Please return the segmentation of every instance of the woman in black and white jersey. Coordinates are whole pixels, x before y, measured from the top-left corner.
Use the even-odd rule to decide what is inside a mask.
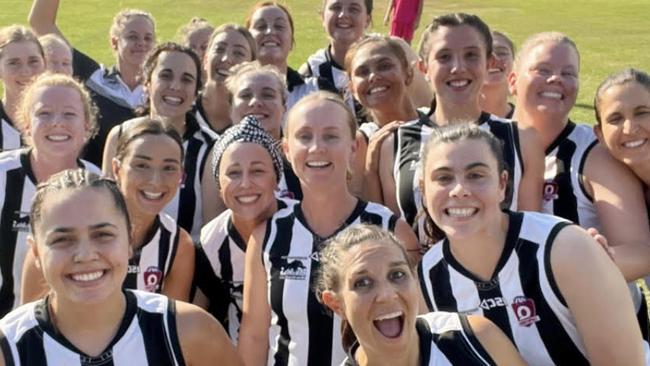
[[[126,276],[131,248],[129,244],[130,223],[124,199],[114,182],[81,169],[62,171],[38,187],[31,213],[31,230],[30,243],[38,264],[51,290],[46,298],[22,306],[0,320],[1,365],[77,365],[82,364],[143,365],[211,365],[217,360],[228,365],[241,365],[241,361],[221,326],[210,315],[193,305],[173,300],[161,295],[132,290],[123,290],[122,285]]]
[[[24,137],[28,147],[0,153],[0,193],[0,210],[2,214],[0,218],[0,275],[1,279],[0,296],[0,315],[4,315],[19,303],[23,263],[27,252],[26,242],[29,231],[29,209],[33,199],[37,185],[59,171],[77,167],[82,167],[98,173],[98,168],[91,163],[78,159],[85,144],[96,129],[95,110],[92,106],[90,97],[83,86],[70,77],[58,74],[43,74],[38,78],[25,90],[21,104],[18,109],[18,126]]]
[[[348,172],[356,147],[355,139],[356,119],[340,96],[325,92],[318,92],[304,98],[288,113],[285,137],[283,145],[289,161],[300,180],[304,197],[300,203],[278,210],[270,220],[254,229],[246,251],[244,306],[238,346],[241,355],[249,364],[304,365],[339,365],[345,356],[340,344],[339,319],[324,312],[310,286],[312,276],[319,265],[319,253],[325,240],[353,223],[371,223],[395,232],[409,250],[414,262],[419,258],[419,247],[414,235],[406,223],[399,219],[387,208],[375,203],[364,202],[350,193],[347,181]],[[258,346],[269,344],[270,348],[267,355],[267,348]]]
[[[17,124],[18,105],[23,91],[35,77],[45,71],[45,60],[44,52],[36,36],[29,30],[22,26],[15,25],[0,28],[0,78],[3,88],[2,100],[0,100],[0,152],[19,148],[23,146],[20,133]]]
[[[134,127],[126,130],[118,143],[117,154],[113,161],[113,172],[117,183],[125,199],[130,219],[133,225],[130,237],[133,254],[130,259],[124,287],[163,294],[177,300],[188,301],[194,268],[194,249],[191,238],[171,217],[161,211],[173,197],[178,189],[183,175],[182,163],[183,159],[182,141],[176,131],[155,120],[147,120]],[[28,255],[23,275],[24,279],[21,293],[22,303],[38,299],[49,290],[34,262],[34,258]]]
[[[165,43],[155,47],[144,66],[144,84],[149,93],[148,112],[150,117],[160,119],[165,125],[173,127],[183,139],[185,176],[179,192],[166,207],[164,211],[177,221],[179,225],[192,235],[193,239],[198,240],[200,229],[203,223],[216,216],[216,191],[206,164],[215,135],[201,129],[193,117],[189,112],[195,100],[201,81],[201,67],[197,55],[188,48],[172,43]],[[119,138],[125,129],[131,128],[146,119],[142,117],[133,119],[113,128],[109,134],[105,148],[102,168],[106,175],[112,176],[112,160],[116,153],[116,149]],[[209,187],[204,188],[204,181]]]
[[[565,364],[577,365],[596,364],[642,365],[649,360],[647,343],[643,340],[624,278],[605,252],[585,230],[563,219],[543,213],[503,211],[501,205],[505,198],[508,181],[501,143],[490,133],[472,124],[442,127],[433,133],[423,157],[422,189],[428,214],[428,232],[432,240],[445,237],[425,254],[418,268],[418,276],[428,309],[483,315],[494,322],[514,343],[526,362],[532,365]]]
[[[524,363],[516,349],[499,328],[483,317],[462,315],[457,313],[435,312],[418,316],[420,295],[414,268],[409,264],[407,253],[392,234],[375,226],[365,225],[356,225],[346,229],[330,240],[321,253],[321,265],[315,285],[320,300],[343,319],[342,345],[349,355],[343,364],[347,366],[375,365],[384,364],[409,366],[450,365],[523,365]]]
[[[139,79],[142,71],[142,66],[148,53],[156,44],[155,22],[151,14],[145,11],[126,8],[115,15],[109,31],[110,45],[116,56],[116,64],[112,67],[106,67],[78,50],[73,49],[73,70],[75,77],[84,82],[99,110],[98,117],[99,130],[97,136],[90,141],[83,157],[97,165],[101,164],[102,154],[107,135],[111,128],[135,116],[134,110],[144,105],[144,91]],[[60,0],[34,0],[28,19],[30,25],[39,36],[54,33],[67,40],[56,23]]]

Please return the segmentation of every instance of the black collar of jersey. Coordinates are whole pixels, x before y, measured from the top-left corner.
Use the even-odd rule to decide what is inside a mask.
[[[118,81],[122,81],[120,72],[118,70],[116,65],[114,65],[110,67],[105,69],[103,77],[105,78],[103,79],[109,80],[114,83],[117,83]]]
[[[227,224],[227,229],[228,235],[233,241],[242,251],[246,251],[246,243],[234,225],[232,218],[232,214],[228,219]]]
[[[31,181],[36,187],[39,183],[36,178],[32,168],[30,156],[31,156],[32,148],[24,148],[20,153],[20,162],[24,173]],[[79,168],[85,169],[85,166],[80,159],[76,159]]]
[[[4,105],[0,99],[0,120],[3,120],[9,124],[13,127],[16,126],[6,112]]]
[[[545,154],[546,155],[547,155],[553,151],[556,147],[568,137],[568,135],[572,133],[576,126],[571,120],[568,120],[568,123],[560,133],[546,149]]]
[[[363,211],[366,207],[368,203],[360,199],[357,199],[357,203],[351,213],[340,227],[335,230],[332,234],[327,237],[321,237],[314,232],[307,221],[306,217],[305,217],[301,207],[303,205],[300,203],[295,205],[294,210],[295,216],[314,237],[317,240],[313,241],[317,244],[321,243],[328,239],[352,224],[356,219]]]
[[[325,53],[327,61],[331,64],[331,66],[340,70],[345,70],[343,66],[339,65],[334,59],[331,52],[331,43],[330,46],[329,44],[325,50]]]
[[[183,141],[186,141],[190,139],[194,134],[196,132],[200,129],[200,127],[194,115],[191,110],[186,113],[185,119],[186,123],[186,128],[185,132],[183,136]]]
[[[430,118],[429,115],[426,114],[418,110],[417,109],[418,119],[421,124],[434,128],[435,126],[436,128],[436,126]]]
[[[514,212],[507,210],[503,210],[508,216],[508,226],[504,246],[499,259],[489,280],[486,281],[477,277],[476,275],[469,271],[461,264],[456,260],[451,251],[448,237],[444,239],[442,248],[444,258],[453,268],[466,277],[474,281],[479,289],[489,289],[498,284],[498,274],[505,265],[510,257],[516,245],[524,215],[522,212]]]
[[[287,88],[289,92],[292,92],[294,88],[305,83],[304,79],[302,77],[298,72],[293,69],[289,67],[287,67],[287,71],[286,78]]]
[[[89,356],[80,350],[59,332],[51,318],[49,311],[49,295],[37,303],[34,310],[35,317],[41,329],[59,343],[65,347],[82,356],[83,364],[105,364],[98,361],[100,361],[112,358],[112,349],[117,342],[124,336],[137,312],[137,300],[134,294],[128,290],[122,290],[125,297],[126,303],[125,311],[118,330],[113,338],[100,355],[95,357]]]
[[[481,125],[484,123],[488,122],[491,118],[492,115],[489,113],[484,111],[480,111],[482,112],[476,120],[477,125]],[[418,113],[424,115],[433,119],[435,115],[434,116],[436,106],[435,99],[434,97],[428,116],[418,111]],[[434,121],[434,125],[438,125],[438,123]]]

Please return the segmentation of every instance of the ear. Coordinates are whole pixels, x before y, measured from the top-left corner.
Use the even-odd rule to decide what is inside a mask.
[[[507,184],[508,184],[508,173],[505,169],[500,175],[499,180],[500,200],[500,202],[504,202],[502,201],[505,200]]]
[[[329,290],[325,290],[321,295],[321,299],[324,304],[341,318],[341,319],[345,319],[345,314],[343,305],[340,299],[337,294]]]
[[[35,259],[35,266],[40,270],[42,270],[41,261],[40,263],[40,258],[37,246],[32,233],[27,238],[27,242],[32,253]]]
[[[282,150],[289,163],[291,163],[289,158],[290,156],[290,151],[288,142],[286,136],[282,138],[282,140],[281,144]]]
[[[121,168],[121,163],[118,159],[114,157],[111,161],[112,171],[113,176],[116,182],[119,184],[119,172]]]
[[[417,63],[417,67],[420,72],[425,75],[427,75],[427,70],[428,68],[425,62],[420,58],[418,58]]]
[[[512,96],[516,96],[517,94],[516,85],[518,76],[517,75],[515,71],[513,69],[508,76],[508,81],[509,91]]]
[[[406,86],[410,86],[413,81],[414,77],[414,70],[410,65],[405,72],[405,84]]]
[[[603,135],[602,128],[601,124],[596,124],[593,126],[593,130],[598,139],[600,143],[605,145],[604,137]]]
[[[111,37],[110,41],[111,47],[114,51],[117,51],[118,49],[118,41],[119,41],[118,37]]]

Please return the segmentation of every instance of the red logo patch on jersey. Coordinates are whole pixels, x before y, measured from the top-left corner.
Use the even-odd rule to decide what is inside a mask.
[[[146,290],[150,292],[157,292],[159,288],[162,281],[162,271],[154,266],[149,266],[143,273],[144,282]]]
[[[541,320],[539,316],[536,313],[535,303],[534,303],[533,299],[527,298],[523,296],[518,296],[513,299],[512,303],[512,307],[515,314],[520,325],[527,327]]]
[[[558,195],[559,187],[557,183],[553,181],[545,181],[543,187],[543,198],[545,201],[549,201],[554,200],[558,198]]]

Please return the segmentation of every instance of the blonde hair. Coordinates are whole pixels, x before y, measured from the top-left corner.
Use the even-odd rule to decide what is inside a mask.
[[[109,40],[113,38],[118,38],[124,28],[125,24],[133,18],[138,17],[142,17],[150,21],[155,33],[155,20],[151,13],[143,10],[135,9],[123,9],[114,16],[109,32]]]
[[[24,134],[31,122],[31,114],[34,103],[34,95],[40,88],[47,87],[67,87],[73,89],[79,93],[83,106],[84,116],[89,134],[89,138],[95,135],[98,129],[97,118],[96,120],[97,108],[94,104],[88,92],[83,85],[70,76],[59,74],[46,73],[41,75],[32,83],[27,88],[22,94],[18,107],[17,125],[23,134],[24,139],[28,140]],[[31,144],[30,140],[24,142]]]
[[[225,83],[226,88],[228,89],[230,101],[231,102],[240,85],[242,80],[246,78],[258,75],[266,75],[272,77],[277,82],[282,99],[282,103],[285,104],[288,96],[288,93],[285,78],[275,66],[271,65],[262,65],[257,61],[253,61],[249,62],[245,62],[234,66],[230,69],[231,74],[226,78]]]
[[[515,58],[515,69],[519,68],[525,56],[534,48],[542,44],[549,43],[567,44],[575,51],[578,58],[578,67],[580,60],[580,54],[574,41],[564,34],[559,32],[541,32],[543,33],[538,33],[531,36],[523,43]]]
[[[189,47],[189,38],[191,34],[197,31],[204,30],[209,30],[211,34],[214,30],[214,26],[211,25],[206,19],[198,17],[192,17],[189,22],[182,26],[178,29],[176,37],[179,43],[185,46]]]
[[[317,101],[323,101],[335,104],[345,111],[347,124],[350,130],[352,140],[356,140],[357,124],[356,118],[350,108],[342,98],[340,95],[326,91],[317,91],[306,96],[299,100],[289,111],[286,117],[286,121],[284,135],[288,136],[289,127],[291,123],[295,118],[294,116],[302,106]]]
[[[212,33],[209,39],[207,50],[209,50],[212,48],[215,38],[220,34],[228,32],[237,32],[241,34],[246,40],[249,46],[251,54],[251,61],[257,60],[257,45],[253,37],[248,29],[242,26],[235,23],[226,23],[216,28]]]
[[[17,25],[15,24],[0,28],[0,58],[2,58],[4,52],[4,48],[8,45],[12,43],[23,42],[32,42],[36,45],[43,60],[45,59],[43,48],[36,35],[30,30],[22,25]]]
[[[60,45],[64,47],[69,50],[72,55],[72,49],[66,40],[65,40],[56,34],[52,33],[50,33],[42,36],[38,37],[38,40],[44,49],[54,44]]]

